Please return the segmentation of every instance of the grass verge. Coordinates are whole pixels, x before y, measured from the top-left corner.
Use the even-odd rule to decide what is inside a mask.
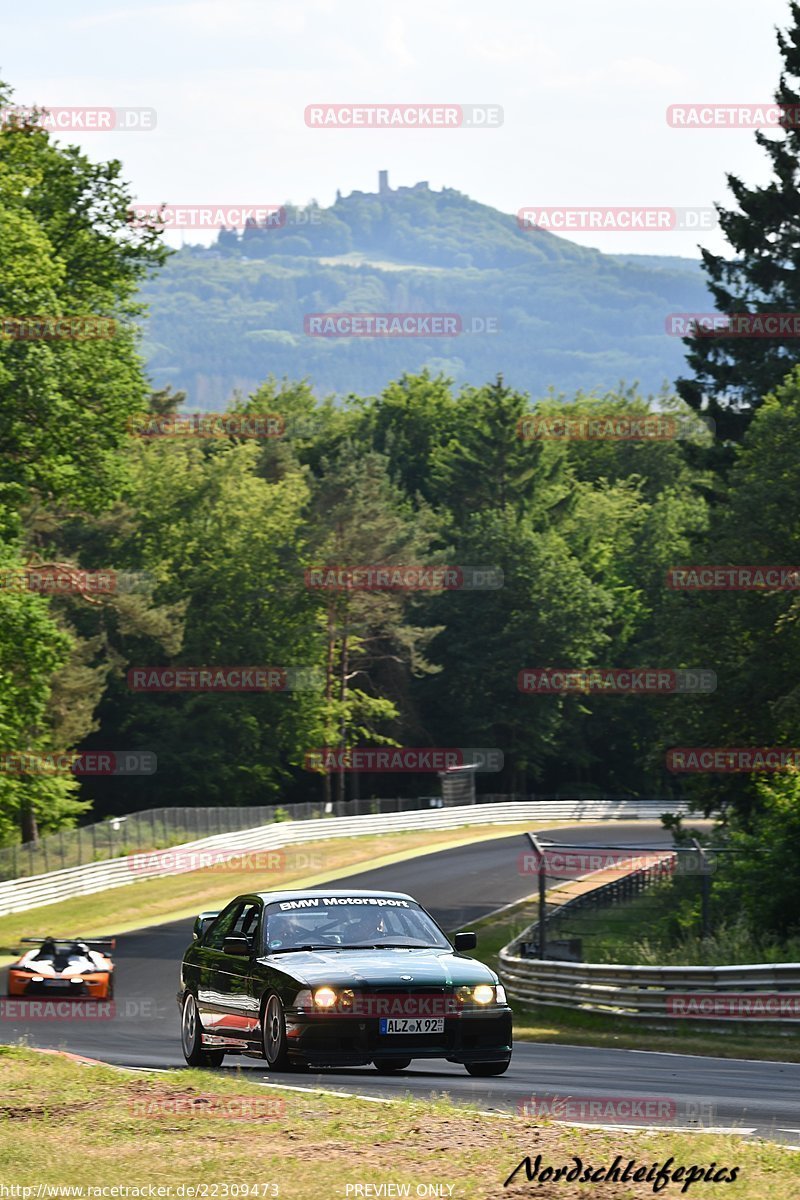
[[[697,1198],[724,1195],[732,1200],[795,1200],[800,1190],[800,1156],[768,1142],[749,1142],[733,1135],[570,1128],[522,1117],[503,1121],[441,1099],[378,1104],[316,1092],[264,1089],[231,1070],[218,1074],[187,1070],[161,1073],[126,1073],[106,1067],[81,1065],[59,1055],[0,1046],[0,1070],[4,1085],[0,1105],[0,1155],[7,1184],[35,1189],[53,1187],[99,1187],[161,1185],[163,1197],[280,1197],[284,1200],[386,1195],[437,1196],[461,1200],[501,1196],[573,1199],[590,1195],[596,1200],[631,1200],[654,1195],[653,1182],[528,1182],[523,1168],[506,1189],[502,1184],[526,1156],[541,1156],[540,1168],[581,1165],[598,1171],[621,1155],[621,1170],[633,1159],[637,1167],[669,1164],[670,1173],[693,1166],[705,1171],[738,1168],[737,1177],[722,1188],[711,1182],[693,1182],[688,1194]],[[684,1194],[681,1175],[660,1191],[666,1197]]]

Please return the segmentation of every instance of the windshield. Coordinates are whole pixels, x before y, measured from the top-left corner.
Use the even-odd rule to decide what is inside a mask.
[[[264,947],[267,953],[303,948],[428,947],[449,948],[449,942],[430,916],[412,901],[362,897],[320,898],[287,901],[269,906],[265,911],[264,934]]]

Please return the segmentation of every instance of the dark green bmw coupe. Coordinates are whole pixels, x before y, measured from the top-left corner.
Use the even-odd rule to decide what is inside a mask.
[[[409,895],[391,892],[328,890],[301,890],[240,895],[218,913],[201,913],[195,921],[194,940],[183,957],[179,995],[183,1054],[190,1065],[220,1065],[225,1054],[245,1054],[265,1060],[268,1069],[278,1071],[303,1066],[352,1066],[373,1063],[380,1072],[404,1070],[414,1058],[439,1058],[464,1065],[471,1075],[499,1075],[508,1068],[512,1049],[512,1015],[495,972],[461,952],[475,947],[475,933],[456,933],[452,945],[426,910]]]

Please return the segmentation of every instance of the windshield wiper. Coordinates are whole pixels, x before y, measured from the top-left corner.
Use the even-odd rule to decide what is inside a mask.
[[[268,949],[267,954],[271,956],[284,953],[300,951],[320,951],[370,949],[374,950],[388,948],[417,949],[429,948],[434,949],[442,949],[432,944],[412,945],[405,943],[395,943],[382,942],[378,943],[340,944],[331,943],[319,945],[309,944],[304,944],[289,946],[284,946],[273,949]]]
[[[288,952],[325,950],[339,948],[338,946],[324,945],[302,944],[301,945],[285,946],[267,950],[269,955],[279,954]]]
[[[399,948],[408,949],[437,948],[428,944],[421,944],[415,943],[411,944],[407,943],[396,943],[382,942],[375,944],[375,948]]]
[[[419,945],[404,943],[376,942],[378,943],[371,943],[349,944],[338,945],[332,948],[340,950],[343,949],[349,950],[360,949],[373,949],[396,948],[410,949],[433,948],[440,948],[429,944]]]

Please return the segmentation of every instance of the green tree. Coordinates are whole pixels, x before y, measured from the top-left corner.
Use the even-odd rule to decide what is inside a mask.
[[[0,127],[0,444],[0,535],[4,559],[23,571],[67,513],[106,510],[119,489],[120,451],[127,439],[126,419],[141,403],[146,390],[132,320],[142,311],[133,296],[139,281],[164,258],[153,233],[132,231],[128,224],[129,192],[120,179],[120,163],[93,164],[75,148],[59,146],[33,121]],[[16,594],[13,587],[1,590],[0,690],[5,748],[64,752],[92,728],[92,710],[101,690],[103,671],[92,661],[94,648],[73,629],[60,602],[32,594]],[[76,779],[33,775],[3,780],[0,790],[0,830],[18,821],[24,838],[75,816],[83,807],[75,801]],[[29,318],[100,317],[112,323],[114,336],[54,338],[30,337]],[[10,104],[11,91],[0,83],[0,109]],[[23,634],[18,626],[30,618],[30,631]]]
[[[117,669],[99,713],[105,728],[115,727],[131,743],[157,752],[159,764],[149,802],[166,795],[178,803],[255,804],[278,792],[318,735],[321,684],[316,692],[312,673],[321,666],[322,639],[314,624],[313,603],[303,587],[302,564],[305,552],[304,514],[309,489],[299,469],[272,483],[257,475],[259,448],[251,442],[235,443],[233,439],[169,439],[131,446],[125,502],[136,521],[118,530],[112,552],[115,561],[131,559],[155,581],[153,595],[132,613],[127,609],[116,616]],[[281,693],[185,694],[131,693],[124,675],[129,666],[173,666],[287,667],[293,688]]]
[[[363,742],[392,744],[393,738],[384,730],[390,722],[398,733],[412,726],[406,700],[410,678],[427,675],[432,669],[425,656],[425,647],[435,631],[414,623],[414,599],[402,591],[346,590],[319,590],[320,616],[325,635],[325,745],[346,749]],[[370,565],[424,565],[430,561],[430,543],[433,526],[432,515],[424,504],[416,509],[392,486],[386,459],[373,451],[363,454],[348,441],[334,458],[323,461],[323,475],[317,483],[311,517],[315,540],[316,565],[347,569]],[[338,799],[345,799],[345,777],[342,771],[337,776]],[[326,800],[329,796],[330,778],[325,776]],[[357,794],[358,780],[355,776],[352,790]]]
[[[753,812],[744,818],[739,814],[734,815],[726,839],[726,846],[731,852],[719,856],[719,878],[714,880],[714,901],[722,913],[741,913],[756,939],[767,941],[773,936],[783,940],[800,934],[800,863],[796,852],[800,840],[800,773],[793,769],[783,776],[758,780],[755,785],[756,803]]]
[[[720,312],[800,313],[800,284],[798,277],[797,231],[800,224],[800,123],[788,111],[779,138],[757,131],[754,137],[770,160],[774,177],[764,186],[750,187],[731,173],[726,178],[737,207],[730,209],[717,205],[721,229],[734,253],[731,257],[702,250],[703,264],[715,305]],[[714,419],[719,438],[740,441],[763,396],[775,388],[798,358],[796,339],[697,335],[684,339],[693,377],[677,380],[678,393],[696,410]],[[790,106],[792,113],[800,112],[800,5],[794,0],[790,5],[791,24],[786,31],[775,31],[783,62],[779,83],[774,95],[777,104]]]
[[[120,178],[120,163],[93,164],[74,147],[60,147],[41,127],[5,125],[0,130],[0,310],[5,317],[100,315],[113,323],[113,337],[47,340],[0,336],[0,438],[4,451],[0,472],[0,488],[15,502],[25,501],[28,489],[35,489],[43,498],[98,509],[114,494],[119,466],[118,450],[125,440],[127,419],[142,404],[146,389],[136,348],[137,336],[133,318],[142,311],[134,296],[140,280],[165,258],[152,230],[132,230],[127,221],[131,194]],[[10,91],[0,83],[0,108],[11,100]]]
[[[52,617],[47,600],[21,586],[24,575],[24,560],[16,547],[0,543],[0,742],[4,755],[49,753],[68,749],[68,744],[59,744],[49,709],[56,675],[68,661],[74,642]],[[34,841],[40,829],[55,828],[79,814],[85,807],[77,798],[78,785],[75,776],[43,773],[35,768],[19,772],[5,762],[0,773],[0,842],[12,840]]]
[[[796,745],[800,739],[800,700],[795,665],[800,659],[800,602],[791,586],[771,590],[742,591],[676,592],[672,597],[664,634],[685,648],[692,647],[695,660],[717,671],[718,690],[698,704],[681,705],[677,744],[732,746]],[[797,505],[800,471],[792,449],[800,433],[800,369],[796,368],[781,386],[763,399],[735,456],[725,502],[707,533],[698,537],[688,558],[674,565],[698,564],[791,566],[800,560],[800,524]],[[719,773],[689,781],[691,789],[707,806],[725,801],[745,813],[759,803],[753,776]]]

